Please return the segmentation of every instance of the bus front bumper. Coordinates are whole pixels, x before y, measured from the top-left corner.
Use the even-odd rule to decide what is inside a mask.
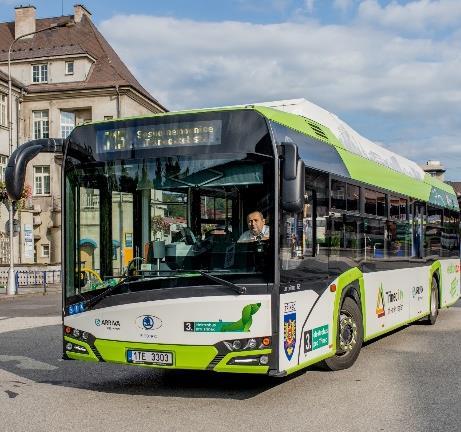
[[[64,339],[64,358],[68,359],[98,362],[106,362],[135,365],[146,367],[191,370],[212,370],[217,372],[240,373],[267,374],[269,370],[269,359],[272,349],[270,348],[224,352],[216,346],[157,344],[96,339],[86,341],[65,334]],[[172,363],[167,365],[140,361],[129,361],[130,355],[133,351],[140,352],[167,354]]]

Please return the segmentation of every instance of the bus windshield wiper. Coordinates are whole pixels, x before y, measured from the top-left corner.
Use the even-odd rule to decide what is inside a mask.
[[[245,294],[247,290],[247,288],[246,287],[242,287],[224,279],[218,277],[210,274],[206,272],[198,270],[198,274],[199,273],[204,277],[210,280],[218,283],[224,286],[231,288],[231,289],[239,294]]]
[[[109,286],[100,294],[92,298],[70,306],[69,311],[75,307],[75,312],[70,312],[70,314],[91,310],[102,300],[108,296],[124,283],[128,280],[132,278],[132,276],[126,276],[121,278],[121,280],[115,283],[111,282],[107,282]],[[169,273],[196,273],[206,278],[223,286],[231,288],[232,290],[241,295],[247,293],[247,288],[243,286],[240,286],[231,282],[200,270],[186,270],[176,269],[178,270],[162,271]],[[114,279],[110,280],[114,282]]]
[[[228,287],[239,294],[244,294],[248,291],[246,287],[242,287],[238,285],[226,280],[216,276],[212,275],[209,273],[202,270],[192,270],[179,269],[170,271],[173,273],[197,273],[206,278],[223,286]]]
[[[107,282],[109,286],[101,293],[98,295],[84,302],[85,304],[84,306],[86,310],[88,310],[92,309],[95,305],[108,296],[113,292],[127,280],[131,277],[128,276],[124,276],[126,277],[122,277],[119,281],[115,283],[111,283],[110,281],[114,281],[114,279],[109,279],[111,280]]]
[[[209,273],[202,270],[193,270],[179,269],[174,270],[170,270],[169,272],[174,273],[197,273],[206,278],[223,286],[228,287],[239,294],[244,294],[248,291],[246,287],[242,287],[231,282],[216,276],[212,275]]]

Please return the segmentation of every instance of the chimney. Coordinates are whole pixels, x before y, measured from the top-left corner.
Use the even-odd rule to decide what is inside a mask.
[[[37,31],[36,30],[36,8],[32,4],[27,6],[19,6],[15,8],[15,39],[23,35]],[[26,37],[29,38],[33,37],[33,35]]]
[[[74,22],[79,23],[82,19],[84,15],[89,19],[91,20],[91,13],[84,5],[80,4],[76,4],[75,6],[74,4]]]
[[[444,174],[446,171],[445,167],[443,165],[440,161],[434,160],[430,160],[425,163],[427,164],[422,166],[422,169],[429,174],[434,177],[442,181],[444,181]]]

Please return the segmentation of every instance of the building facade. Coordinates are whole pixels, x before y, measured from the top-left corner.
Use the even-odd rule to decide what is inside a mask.
[[[7,100],[8,64],[8,52],[11,46],[11,75],[14,80],[13,101],[13,150],[19,145],[32,139],[45,138],[66,138],[75,126],[86,122],[157,113],[167,110],[138,82],[92,22],[91,13],[82,5],[75,5],[73,15],[41,19],[36,18],[35,6],[16,7],[14,22],[0,23],[0,167],[5,166],[10,152],[8,146],[8,121],[2,123],[2,114],[8,116],[8,109],[3,107]],[[15,263],[20,264],[59,264],[61,259],[61,156],[52,154],[40,154],[29,163],[25,183],[30,188],[31,196],[25,199],[23,208],[17,215],[19,230],[15,239]],[[0,240],[6,237],[6,223],[8,216],[5,205],[0,212]],[[9,257],[9,244],[5,241],[2,250]],[[0,264],[8,262],[3,260],[0,255]]]
[[[8,230],[7,222],[9,218],[9,213],[4,189],[5,171],[8,159],[10,153],[9,134],[10,123],[8,113],[8,75],[0,70],[0,192],[2,195],[0,198],[0,264],[9,263],[9,238],[7,234]],[[17,142],[20,138],[19,136],[20,126],[19,118],[24,89],[24,85],[16,80],[12,80],[12,108],[13,106],[11,121],[13,143]],[[19,246],[19,239],[14,238],[18,246]],[[19,249],[16,246],[15,250]]]

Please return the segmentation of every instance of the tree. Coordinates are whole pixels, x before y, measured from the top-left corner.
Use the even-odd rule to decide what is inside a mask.
[[[32,190],[31,186],[26,184],[22,192],[20,200],[16,202],[16,209],[21,209],[25,207],[26,198],[27,199],[31,198],[32,194]],[[0,181],[0,202],[4,204],[5,204],[5,206],[9,207],[10,203],[9,197],[7,192],[5,183],[2,181]]]

